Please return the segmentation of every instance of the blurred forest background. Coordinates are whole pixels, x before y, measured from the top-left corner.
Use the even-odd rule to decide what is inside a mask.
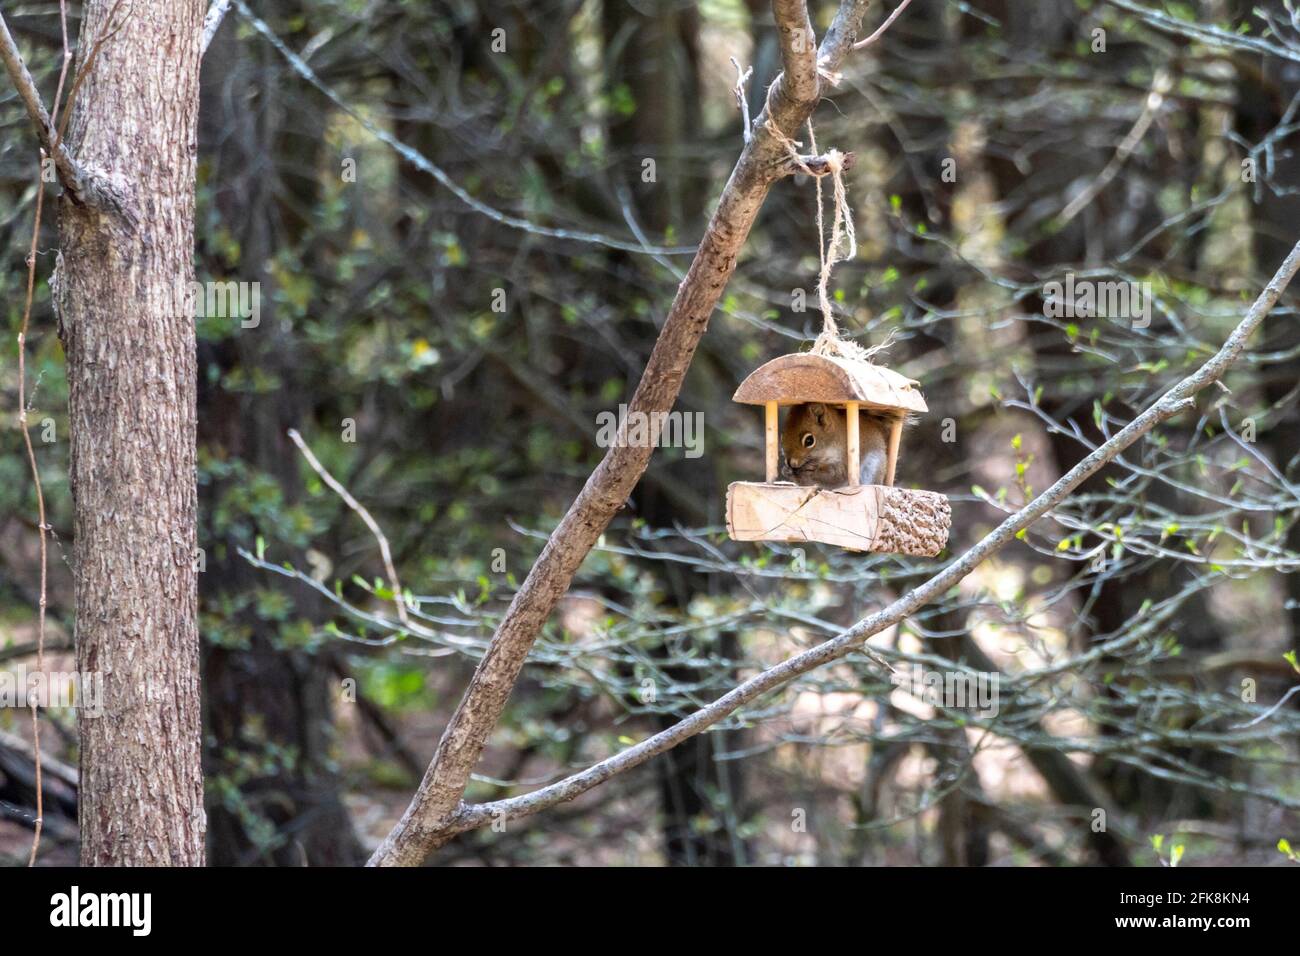
[[[754,71],[746,91],[753,114],[780,66],[770,7],[759,0],[258,1],[253,11],[315,74],[314,84],[243,15],[232,10],[204,60],[199,149],[198,278],[261,283],[260,325],[214,316],[199,320],[200,585],[209,853],[214,865],[359,863],[401,814],[503,608],[597,460],[597,415],[626,402],[743,138],[731,58]],[[434,864],[1289,864],[1278,840],[1300,838],[1299,698],[1264,716],[1300,679],[1290,654],[1300,646],[1300,336],[1291,292],[1221,388],[1140,443],[958,588],[871,645],[904,671],[1001,673],[999,713],[935,706],[854,656],[811,674],[712,731],[560,808],[453,840]],[[841,326],[866,346],[893,339],[881,361],[921,382],[931,410],[905,437],[898,480],[952,497],[954,556],[1086,454],[1218,346],[1300,233],[1300,18],[1288,1],[915,0],[880,42],[850,56],[836,92],[815,114],[818,145],[857,153],[847,182],[860,248],[833,276]],[[543,634],[467,796],[482,801],[525,792],[654,733],[754,672],[837,632],[931,574],[942,562],[729,542],[721,523],[727,482],[762,476],[761,414],[729,398],[749,370],[814,338],[817,260],[813,182],[796,176],[775,187],[691,368],[678,410],[704,414],[704,455],[662,449]],[[17,423],[17,337],[34,196],[32,138],[10,88],[0,98],[4,430],[0,434],[0,666],[32,661],[38,568],[35,500]],[[42,257],[28,361],[32,429],[56,542],[50,559],[51,669],[72,669],[66,378],[47,285],[52,256]],[[32,800],[26,712],[0,710],[0,856],[25,862]],[[1044,286],[1068,275],[1151,283],[1152,321],[1046,315]],[[419,610],[408,629],[396,623],[374,535],[304,461],[286,433],[292,427],[381,525]],[[35,0],[5,9],[42,89],[53,89],[60,53],[58,3]],[[48,767],[44,862],[75,862],[75,777]],[[75,720],[51,709],[43,736],[48,759],[76,767]],[[503,218],[609,238],[608,243],[550,237]],[[426,169],[429,162],[492,211],[471,207]],[[834,5],[811,4],[819,33]]]

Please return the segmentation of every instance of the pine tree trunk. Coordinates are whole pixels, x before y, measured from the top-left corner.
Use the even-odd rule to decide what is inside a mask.
[[[195,556],[195,326],[179,292],[191,278],[202,1],[186,0],[119,7],[111,25],[112,0],[86,0],[77,69],[100,38],[106,37],[76,98],[67,139],[76,162],[110,181],[121,198],[121,208],[81,206],[65,194],[60,205],[60,255],[55,287],[70,391],[71,485],[75,511],[75,632],[79,670],[103,675],[103,714],[79,710],[81,864],[86,865],[200,865],[205,860]]]

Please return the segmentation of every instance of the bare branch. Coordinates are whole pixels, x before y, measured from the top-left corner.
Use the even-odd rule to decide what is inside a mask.
[[[40,146],[47,156],[52,156],[61,182],[79,202],[88,202],[90,191],[86,174],[76,164],[61,141],[55,134],[50,116],[41,100],[40,95],[1,13],[0,15],[0,56],[20,98],[23,102],[37,135]]]
[[[773,0],[773,11],[777,29],[783,72],[776,82],[776,98],[787,97],[794,104],[814,104],[820,93],[820,82],[818,74],[818,56],[815,36],[805,0]]]
[[[0,648],[0,663],[7,661],[31,656],[35,656],[44,651],[59,652],[73,650],[73,646],[70,641],[62,640],[52,644],[47,640],[42,644],[39,640]]]
[[[790,157],[791,171],[806,172],[818,177],[833,173],[834,164],[837,160],[840,170],[850,170],[856,165],[856,153],[849,152],[841,154],[834,161],[828,154],[808,155],[799,155],[796,162],[795,158]]]
[[[79,785],[79,774],[77,768],[70,766],[47,755],[44,759],[45,770],[54,779],[75,791]],[[38,759],[37,749],[16,734],[0,730],[0,746],[35,764]]]
[[[873,0],[842,0],[834,20],[824,36],[819,50],[818,61],[819,70],[826,74],[833,75],[850,50],[861,28],[862,21]]]
[[[741,67],[735,57],[731,57],[730,61],[737,71],[737,81],[734,91],[738,108],[742,112],[743,134],[743,140],[747,145],[753,137],[748,101],[746,94],[745,85],[752,74],[753,70],[752,66],[742,71]]]
[[[374,518],[319,461],[296,429],[289,429],[288,434],[313,469],[330,488],[355,512],[359,515],[377,541],[399,618],[404,625],[410,624],[407,606],[392,558],[389,542]]]
[[[1290,688],[1279,701],[1265,712],[1249,722],[1239,725],[1235,729],[1246,729],[1263,722],[1281,709],[1295,694],[1300,693],[1300,684]]]
[[[200,55],[204,55],[219,29],[222,22],[232,3],[232,0],[213,0],[204,18],[200,43]]]
[[[1179,19],[1161,10],[1153,9],[1131,0],[1107,0],[1112,5],[1141,18],[1156,30],[1206,43],[1212,47],[1236,49],[1293,61],[1300,62],[1300,52],[1285,45],[1275,44],[1266,39],[1232,33],[1217,27]]]
[[[60,0],[60,20],[62,44],[62,59],[59,77],[54,100],[54,109],[51,115],[51,125],[57,124],[60,105],[63,98],[63,91],[69,67],[73,57],[68,37],[67,22],[67,0]]]
[[[878,40],[892,25],[907,8],[912,0],[902,0],[899,4],[885,20],[880,27],[869,36],[853,45],[854,51],[866,48]]]
[[[1150,91],[1145,99],[1144,107],[1135,123],[1119,145],[1114,155],[1100,174],[1078,195],[1064,209],[1057,224],[1058,228],[1070,222],[1100,194],[1114,179],[1139,145],[1158,114],[1173,84],[1173,77],[1169,70],[1163,68],[1156,71]]]

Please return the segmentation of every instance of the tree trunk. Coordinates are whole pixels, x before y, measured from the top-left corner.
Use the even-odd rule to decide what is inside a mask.
[[[71,154],[81,166],[112,185],[117,204],[84,206],[65,193],[60,206],[60,253],[55,286],[70,391],[71,485],[75,511],[75,633],[79,671],[103,676],[103,714],[79,709],[81,748],[80,824],[82,865],[202,865],[204,850],[195,552],[195,336],[181,293],[191,276],[202,0],[136,5],[112,18],[112,0],[86,0],[77,69],[101,37],[105,39],[76,97],[68,137]]]

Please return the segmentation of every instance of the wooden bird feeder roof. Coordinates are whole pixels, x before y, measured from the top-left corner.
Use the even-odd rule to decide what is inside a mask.
[[[769,402],[787,405],[815,402],[829,404],[856,402],[866,407],[926,412],[928,408],[919,390],[919,383],[889,369],[869,362],[811,353],[798,353],[778,357],[758,368],[743,381],[732,397],[735,402],[750,404],[765,404]]]

